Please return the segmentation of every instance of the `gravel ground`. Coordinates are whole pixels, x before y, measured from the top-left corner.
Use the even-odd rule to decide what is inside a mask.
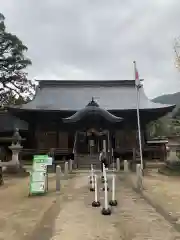
[[[49,178],[49,192],[44,196],[28,197],[28,189],[29,179],[28,177],[24,178],[15,178],[11,177],[11,178],[5,180],[4,186],[0,187],[0,203],[1,201],[0,208],[0,240],[23,240],[28,238],[42,221],[47,218],[47,213],[51,213],[53,208],[56,204],[57,199],[58,200],[55,189],[55,179],[53,173]],[[63,180],[62,183],[63,186],[67,185],[69,180]],[[63,187],[62,192],[63,194],[64,189]],[[54,214],[53,218],[56,216]]]
[[[93,193],[89,191],[87,183],[88,181],[88,175],[82,173],[76,177],[66,193],[64,199],[61,205],[53,223],[51,226],[51,232],[52,236],[47,238],[40,238],[40,234],[38,239],[57,240],[77,240],[81,239],[88,240],[121,240],[119,239],[128,240],[142,240],[146,239],[157,240],[174,240],[180,239],[180,234],[176,232],[172,226],[137,194],[122,182],[124,181],[118,182],[118,187],[116,190],[116,197],[118,201],[118,207],[113,207],[111,216],[105,216],[101,215],[101,208],[96,209],[91,206],[93,199]],[[103,206],[104,194],[100,189],[99,196]],[[102,186],[99,182],[99,190]],[[110,199],[111,192],[109,192],[109,197]]]

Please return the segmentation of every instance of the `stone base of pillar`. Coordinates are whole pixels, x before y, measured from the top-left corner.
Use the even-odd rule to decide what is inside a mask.
[[[102,190],[105,191],[105,187],[103,187]],[[109,191],[109,187],[107,187],[107,191]]]
[[[93,201],[92,203],[92,207],[100,207],[101,203],[100,205],[100,201]]]
[[[118,202],[117,204],[117,200],[110,200],[109,203],[110,206],[117,206]]]
[[[107,208],[103,208],[101,212],[103,216],[104,215],[111,215],[111,209],[109,208],[105,209]]]
[[[94,187],[90,187],[90,191],[93,192],[95,191],[95,188]]]
[[[25,169],[20,165],[21,166],[17,165],[19,166],[7,166],[3,167],[3,173],[8,174],[17,175],[19,177],[24,177],[29,176],[29,173],[25,170],[27,169]]]

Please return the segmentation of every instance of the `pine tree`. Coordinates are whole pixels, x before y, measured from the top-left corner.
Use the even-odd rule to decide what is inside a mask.
[[[3,106],[8,104],[12,97],[18,98],[19,97],[24,97],[28,96],[30,97],[33,93],[35,86],[31,81],[27,79],[27,74],[24,70],[27,66],[31,65],[31,60],[27,58],[23,55],[28,49],[17,36],[10,33],[6,31],[5,21],[5,17],[0,12],[0,105]]]

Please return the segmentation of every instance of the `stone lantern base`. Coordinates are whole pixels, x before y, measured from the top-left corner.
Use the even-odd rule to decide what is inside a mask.
[[[19,144],[12,144],[9,148],[12,152],[12,160],[8,162],[3,162],[1,163],[3,170],[4,173],[10,174],[14,174],[18,176],[23,176],[21,177],[27,176],[30,174],[27,172],[26,171],[21,164],[19,160],[19,154],[22,148],[23,147]]]

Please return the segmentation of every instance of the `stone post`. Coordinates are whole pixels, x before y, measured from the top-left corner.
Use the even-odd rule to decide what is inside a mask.
[[[72,172],[73,166],[73,160],[71,158],[69,161],[69,172]]]
[[[116,160],[116,168],[119,173],[120,170],[120,159],[118,157]]]
[[[61,168],[58,164],[56,167],[56,191],[59,192],[60,190],[60,182],[61,172]]]
[[[68,161],[65,161],[64,169],[64,173],[66,177],[68,174],[69,169],[67,168],[69,167],[68,164],[69,166]]]
[[[137,182],[137,190],[140,191],[143,189],[142,178],[142,173],[141,164],[137,164],[136,166],[136,170]]]
[[[128,161],[126,160],[124,160],[124,171],[126,174],[129,170]]]
[[[107,140],[103,139],[103,148],[106,153],[107,150],[106,141]]]
[[[0,186],[4,184],[3,175],[3,169],[1,165],[0,167]],[[1,164],[1,159],[0,162]]]

